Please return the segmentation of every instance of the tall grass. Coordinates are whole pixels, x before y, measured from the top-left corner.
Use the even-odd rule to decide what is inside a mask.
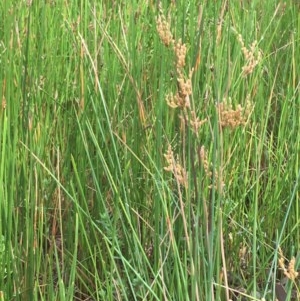
[[[298,4],[294,1],[205,1],[200,4],[196,1],[164,1],[160,3],[133,1],[11,1],[1,1],[0,43],[0,209],[0,300],[296,300],[300,298],[298,277],[300,240],[299,226],[300,130],[299,63],[300,17]]]

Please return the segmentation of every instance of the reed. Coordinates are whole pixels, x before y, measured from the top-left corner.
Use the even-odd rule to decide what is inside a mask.
[[[271,1],[192,1],[188,4],[182,1],[100,1],[10,1],[1,1],[0,43],[0,300],[195,300],[199,301],[240,300],[296,300],[300,299],[299,266],[299,191],[300,107],[298,67],[300,63],[299,6],[294,0],[275,3]]]

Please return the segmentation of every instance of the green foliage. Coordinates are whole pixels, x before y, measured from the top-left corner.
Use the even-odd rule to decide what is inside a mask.
[[[281,300],[278,291],[279,282],[288,300],[299,299],[299,278],[286,280],[282,268],[278,268],[279,246],[288,261],[295,257],[295,269],[299,268],[300,235],[299,231],[300,125],[299,66],[300,17],[297,1],[200,1],[161,1],[161,8],[153,1],[9,1],[0,4],[0,169],[0,300],[226,300],[230,298],[238,300]],[[186,47],[185,66],[178,69],[174,48],[163,45],[156,26],[157,17],[163,14],[169,22],[173,39]],[[190,107],[171,108],[166,101],[168,95],[180,93],[180,79],[188,80],[192,67]],[[235,118],[241,124],[228,127],[224,124],[241,107],[246,117]],[[190,121],[204,121],[195,133]],[[246,56],[252,51],[254,60]],[[246,75],[245,67],[252,69]]]

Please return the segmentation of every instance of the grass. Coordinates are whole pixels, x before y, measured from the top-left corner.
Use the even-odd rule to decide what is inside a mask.
[[[299,206],[300,104],[298,67],[300,63],[300,10],[296,1],[219,1],[189,2],[161,1],[161,6],[149,0],[142,4],[137,1],[79,1],[11,1],[1,1],[0,45],[0,194],[0,300],[263,300],[298,300],[300,287],[298,272],[300,260]]]

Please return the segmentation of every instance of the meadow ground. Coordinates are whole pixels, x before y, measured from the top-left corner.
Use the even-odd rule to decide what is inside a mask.
[[[0,3],[0,275],[0,300],[106,300],[158,300],[190,301],[249,300],[300,300],[299,266],[300,262],[300,204],[299,200],[300,156],[300,8],[297,1],[237,1],[111,1],[68,0],[44,1],[7,0]]]

